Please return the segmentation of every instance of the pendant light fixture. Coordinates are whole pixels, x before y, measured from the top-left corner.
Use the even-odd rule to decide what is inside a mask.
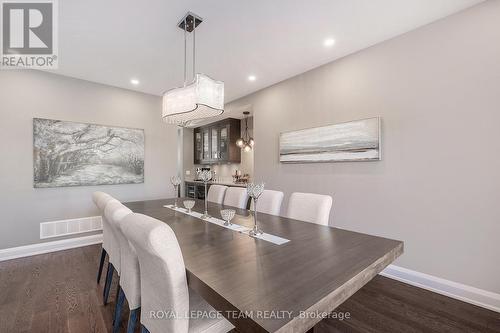
[[[203,22],[202,18],[190,12],[188,12],[178,25],[184,32],[184,83],[183,87],[175,88],[165,92],[163,96],[162,115],[165,122],[181,126],[187,126],[192,121],[217,116],[224,112],[224,83],[212,79],[206,75],[200,73],[196,73],[195,63],[196,39],[196,27]],[[192,71],[193,75],[193,79],[191,83],[187,84],[187,67],[186,63],[187,43],[187,34],[192,32],[193,40],[193,66]]]
[[[248,115],[251,113],[247,111],[243,112],[243,113],[245,117],[245,129],[242,137],[236,140],[236,145],[244,151],[247,152],[251,151],[254,145],[254,139],[249,135],[248,130]]]

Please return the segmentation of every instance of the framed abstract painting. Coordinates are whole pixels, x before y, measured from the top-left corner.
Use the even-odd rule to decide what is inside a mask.
[[[380,118],[376,117],[319,127],[280,133],[279,150],[280,162],[285,163],[302,163],[325,162],[356,161],[376,161],[381,159],[381,135]]]

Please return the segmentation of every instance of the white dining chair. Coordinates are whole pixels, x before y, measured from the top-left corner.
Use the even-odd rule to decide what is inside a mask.
[[[105,198],[110,198],[106,200],[111,200],[113,197],[103,192],[97,191],[92,194],[92,198],[94,203],[99,210],[103,226],[103,234],[105,229],[104,224],[104,208],[106,203]],[[101,253],[98,270],[97,277],[97,283],[99,283],[101,278],[103,268],[109,245],[108,243],[103,235],[103,240]]]
[[[183,333],[194,332],[219,333],[231,331],[235,327],[220,314],[215,315],[215,309],[211,306],[199,295],[188,287],[184,262],[180,247],[173,230],[165,223],[145,215],[133,213],[125,217],[122,224],[124,233],[136,250],[139,259],[141,288],[141,318],[142,332],[157,333],[170,332]],[[180,316],[168,316],[161,318],[156,318],[155,313],[166,310]],[[212,315],[190,317],[183,314],[207,313]]]
[[[112,251],[113,246],[114,238],[109,229],[108,223],[104,215],[104,210],[108,202],[114,199],[113,197],[108,194],[103,192],[98,191],[93,193],[92,198],[95,204],[98,208],[100,212],[101,216],[103,232],[103,238],[101,254],[99,264],[97,276],[97,283],[99,283],[101,278],[103,268],[106,256],[108,257],[108,263],[109,261],[109,252]],[[109,263],[108,268],[109,270]],[[106,288],[103,289],[106,290]]]
[[[214,184],[210,186],[209,191],[208,189],[207,201],[216,203],[218,204],[222,204],[224,200],[225,193],[227,189],[227,186],[219,185]]]
[[[140,280],[139,263],[137,255],[133,247],[125,236],[122,230],[123,226],[123,219],[133,211],[118,202],[112,201],[106,207],[105,211],[107,219],[112,227],[120,248],[120,273],[113,325],[113,333],[118,333],[121,323],[121,315],[125,299],[129,308],[129,317],[127,327],[127,332],[134,332],[140,307]]]
[[[324,195],[311,193],[305,193],[295,192],[290,196],[287,213],[287,217],[294,219],[328,226],[329,222],[329,217],[332,204],[332,197],[328,195]]]
[[[281,211],[281,207],[284,195],[282,191],[268,190],[264,190],[260,197],[259,196],[257,207],[257,211],[262,213],[279,216]],[[252,199],[251,204],[251,210],[255,209],[254,208],[254,202]]]
[[[112,196],[104,192],[96,191],[98,192],[94,192],[92,196],[94,202],[98,208],[103,212],[106,205],[109,200],[114,199]]]
[[[108,257],[108,264],[104,288],[103,293],[103,303],[104,305],[108,304],[110,290],[112,284],[113,274],[115,271],[119,278],[121,269],[120,248],[114,228],[109,220],[109,213],[105,212],[109,205],[114,206],[116,203],[121,204],[117,199],[113,198],[107,201],[105,207],[103,211],[103,242],[107,242],[109,244],[107,249]]]
[[[236,187],[229,187],[226,191],[224,199],[224,205],[227,206],[231,206],[243,209],[247,209],[248,197],[247,190],[246,188]]]

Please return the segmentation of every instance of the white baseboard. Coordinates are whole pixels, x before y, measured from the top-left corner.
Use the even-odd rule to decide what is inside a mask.
[[[495,293],[466,285],[408,269],[392,265],[390,265],[379,274],[381,275],[390,278],[418,287],[447,296],[459,300],[479,306],[493,311],[500,312],[500,294]]]
[[[67,239],[21,246],[12,248],[2,249],[0,251],[0,261],[10,260],[18,258],[59,251],[73,248],[102,243],[102,233],[99,234]]]

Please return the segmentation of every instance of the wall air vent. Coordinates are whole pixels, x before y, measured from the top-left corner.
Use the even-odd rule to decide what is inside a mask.
[[[54,221],[40,223],[40,239],[50,238],[76,234],[89,232],[102,230],[102,221],[101,216],[94,216],[90,217],[86,217],[73,219]]]

